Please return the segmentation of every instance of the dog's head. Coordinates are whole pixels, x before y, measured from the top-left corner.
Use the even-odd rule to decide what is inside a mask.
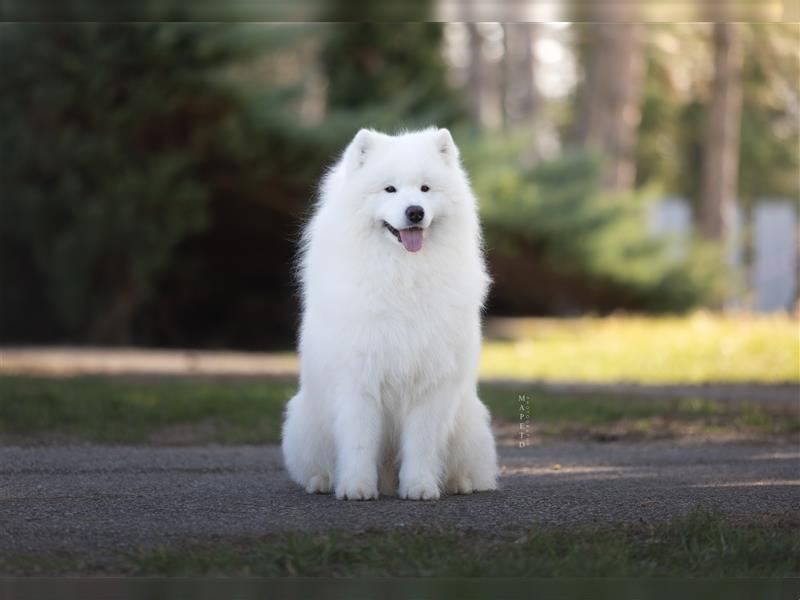
[[[460,165],[458,150],[448,129],[432,129],[392,136],[367,129],[360,130],[344,153],[341,166],[343,170],[342,210],[352,212],[341,216],[361,219],[374,231],[399,250],[417,252],[421,250],[430,234],[443,223],[475,208],[464,173]]]

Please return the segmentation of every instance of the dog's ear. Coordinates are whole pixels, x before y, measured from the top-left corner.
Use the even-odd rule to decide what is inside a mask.
[[[357,133],[345,151],[343,160],[346,172],[351,173],[362,167],[366,162],[368,154],[373,150],[379,136],[374,130],[362,128]]]
[[[449,130],[445,128],[437,130],[435,136],[437,148],[445,163],[449,165],[454,165],[458,163],[459,157],[459,153],[455,143]]]

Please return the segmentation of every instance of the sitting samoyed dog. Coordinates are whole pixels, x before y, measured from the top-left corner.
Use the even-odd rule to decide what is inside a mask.
[[[288,402],[282,436],[283,457],[291,478],[311,493],[335,493],[338,499],[367,500],[386,494],[421,500],[438,499],[443,491],[463,494],[496,488],[497,460],[488,411],[476,394],[481,335],[481,310],[490,281],[485,268],[476,203],[449,130],[436,128],[393,136],[362,128],[321,183],[319,202],[303,236],[300,267],[303,307],[299,346],[301,366],[299,392]]]

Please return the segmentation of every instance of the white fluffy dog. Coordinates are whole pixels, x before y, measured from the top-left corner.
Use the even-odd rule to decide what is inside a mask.
[[[300,391],[288,403],[282,437],[283,454],[290,476],[310,493],[336,493],[336,498],[356,500],[377,499],[379,492],[409,499],[436,500],[442,491],[465,494],[496,488],[497,458],[487,410],[476,394],[477,372],[481,343],[480,312],[490,281],[485,268],[476,204],[450,132],[443,128],[390,136],[362,128],[322,182],[319,202],[304,234],[300,277],[303,291],[303,315],[299,347],[301,362]]]

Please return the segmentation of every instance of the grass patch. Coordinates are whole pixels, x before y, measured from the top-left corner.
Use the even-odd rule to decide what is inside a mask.
[[[737,524],[709,512],[697,510],[684,517],[657,524],[634,524],[564,530],[530,531],[516,540],[491,538],[452,530],[373,532],[361,534],[335,533],[320,535],[297,534],[137,551],[120,556],[111,567],[97,567],[88,562],[65,558],[38,560],[34,557],[11,557],[0,561],[0,574],[77,574],[96,571],[151,576],[200,576],[237,575],[309,577],[791,577],[800,575],[800,528],[797,522],[772,522]]]
[[[279,440],[281,416],[286,402],[294,392],[295,385],[265,381],[228,380],[224,381],[180,380],[126,380],[97,377],[62,378],[0,377],[0,434],[23,436],[56,435],[97,443],[139,443],[151,441],[202,443],[207,442],[230,443],[258,443],[273,442]]]
[[[216,574],[364,577],[398,576],[413,577],[652,577],[656,576],[751,577],[792,576],[800,574],[800,536],[797,524],[777,526],[736,526],[717,515],[698,510],[685,517],[662,524],[578,529],[567,531],[532,531],[517,540],[493,540],[445,530],[433,533],[413,532],[377,532],[364,535],[335,534],[316,536],[295,536],[250,542],[220,550],[203,547],[186,550],[163,550],[130,556],[135,572],[149,575]]]
[[[487,378],[513,378],[597,382],[617,381],[672,384],[727,382],[785,383],[800,381],[800,338],[797,319],[786,315],[730,317],[699,313],[689,317],[626,317],[563,319],[512,319],[491,321],[488,333],[494,337],[485,342],[481,365],[481,376]]]
[[[544,436],[597,439],[601,440],[662,438],[690,435],[737,434],[761,436],[771,434],[784,435],[800,433],[800,415],[798,411],[785,408],[778,410],[750,403],[733,404],[695,397],[683,398],[632,398],[595,395],[555,394],[539,392],[522,392],[514,388],[486,385],[481,387],[481,396],[495,418],[515,425],[529,416],[532,433]]]
[[[101,443],[205,444],[276,443],[279,439],[282,414],[285,404],[295,391],[295,385],[266,380],[238,379],[217,380],[191,379],[126,379],[97,377],[49,378],[0,376],[0,435],[33,439]],[[497,420],[515,424],[520,420],[520,393],[528,399],[531,423],[537,435],[614,439],[620,437],[667,437],[680,434],[691,424],[694,432],[746,432],[760,434],[782,434],[800,432],[800,418],[796,412],[776,412],[754,405],[733,405],[697,398],[673,399],[635,399],[590,395],[582,396],[536,392],[525,393],[524,389],[485,385],[481,389],[481,396]]]

